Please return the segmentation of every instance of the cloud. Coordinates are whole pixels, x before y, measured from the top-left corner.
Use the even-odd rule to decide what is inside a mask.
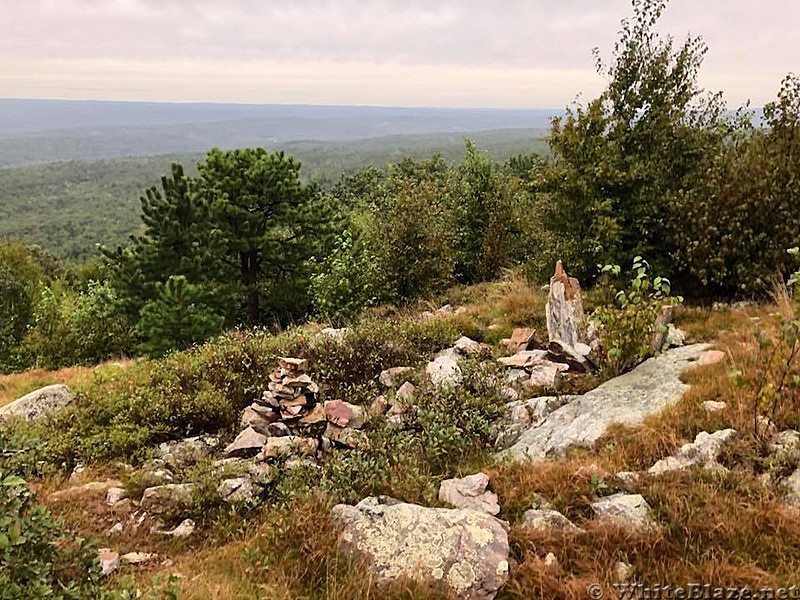
[[[532,93],[526,106],[560,106],[582,91],[589,92],[598,86],[590,53],[592,47],[611,48],[621,19],[630,13],[630,0],[508,0],[504,2],[453,0],[226,0],[0,0],[3,18],[0,24],[0,88],[8,95],[68,95],[91,92],[91,97],[118,97],[132,89],[152,99],[201,100],[224,95],[229,101],[246,101],[248,72],[273,79],[271,96],[265,81],[250,81],[251,88],[269,96],[264,102],[299,96],[312,103],[338,98],[347,103],[364,103],[392,94],[392,72],[404,87],[403,98],[413,99],[413,69],[421,73],[417,105],[440,99],[464,105],[519,105],[525,93]],[[710,46],[703,83],[731,91],[737,102],[748,96],[759,102],[772,97],[783,74],[800,62],[800,34],[794,25],[800,18],[800,5],[792,0],[762,0],[757,11],[750,0],[671,0],[661,27],[682,37],[689,31],[703,34]],[[177,63],[206,74],[205,90],[186,73],[175,71]],[[471,70],[475,77],[474,89],[465,83]],[[227,81],[231,88],[227,97],[219,86]],[[233,86],[225,76],[230,74],[238,83]]]

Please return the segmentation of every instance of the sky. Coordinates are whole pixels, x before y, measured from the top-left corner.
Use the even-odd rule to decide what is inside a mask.
[[[0,0],[0,97],[171,101],[523,108],[560,108],[581,97],[595,97],[605,83],[595,72],[591,49],[597,47],[608,57],[623,18],[632,13],[630,0],[17,0]],[[749,99],[757,107],[774,98],[784,74],[800,68],[800,1],[788,0],[671,0],[657,28],[682,40],[689,34],[702,35],[709,47],[699,81],[706,90],[723,90],[729,105],[737,106]]]

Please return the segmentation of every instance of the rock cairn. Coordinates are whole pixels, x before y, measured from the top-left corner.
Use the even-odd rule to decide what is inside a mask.
[[[291,433],[306,434],[317,424],[323,432],[326,419],[324,408],[318,401],[319,387],[306,372],[308,364],[306,359],[280,357],[278,361],[280,366],[270,374],[268,388],[263,394],[259,404],[272,409],[273,416],[264,418],[283,424]]]

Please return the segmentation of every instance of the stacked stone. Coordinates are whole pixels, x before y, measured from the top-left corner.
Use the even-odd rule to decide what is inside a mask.
[[[321,430],[324,430],[324,424],[326,420],[324,408],[318,402],[319,387],[306,372],[307,366],[307,359],[287,358],[278,358],[279,367],[270,374],[270,381],[260,400],[259,404],[272,409],[275,421],[280,421],[290,432],[307,433],[307,429],[315,429],[315,425],[322,424]],[[255,406],[250,407],[256,411]],[[276,431],[272,435],[280,432]]]

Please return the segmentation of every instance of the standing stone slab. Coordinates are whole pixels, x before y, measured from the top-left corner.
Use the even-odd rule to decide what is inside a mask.
[[[34,391],[0,408],[0,421],[10,418],[20,418],[26,421],[32,421],[40,419],[68,405],[71,401],[70,391],[66,385],[57,384],[44,387]]]
[[[550,281],[549,293],[546,308],[546,317],[549,340],[558,342],[574,348],[579,343],[584,341],[586,325],[582,302],[580,285],[577,279],[567,275],[560,260],[556,264],[555,272]]]
[[[708,346],[704,344],[697,344],[671,350],[657,357],[649,359],[631,371],[607,382],[550,413],[542,423],[523,432],[518,441],[501,455],[515,460],[536,459],[562,455],[569,449],[576,446],[592,446],[607,430],[611,424],[639,425],[647,415],[656,413],[680,399],[689,386],[680,381],[681,372],[696,360]]]
[[[364,557],[379,582],[391,582],[403,577],[444,586],[459,598],[472,599],[492,599],[508,578],[509,564],[509,548],[507,534],[502,522],[489,515],[470,510],[429,508],[382,498],[367,497],[355,506],[337,505],[332,509],[332,516],[345,526],[339,538],[340,548],[345,554]]]

